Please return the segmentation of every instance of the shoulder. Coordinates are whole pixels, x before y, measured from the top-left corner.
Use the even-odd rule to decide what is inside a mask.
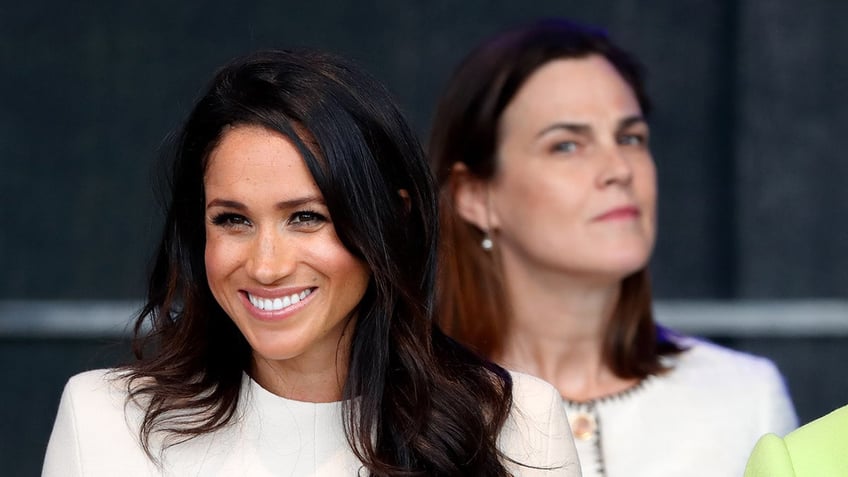
[[[813,469],[819,469],[818,475],[837,475],[837,469],[843,470],[848,469],[848,424],[848,406],[844,406],[799,428],[785,436],[783,440],[796,468]]]
[[[680,402],[701,402],[714,408],[725,415],[744,416],[743,420],[748,423],[750,436],[749,447],[760,436],[768,432],[783,435],[797,427],[797,417],[784,379],[775,364],[767,358],[734,350],[703,340],[686,337],[679,342],[688,349],[672,359],[672,369],[661,380],[661,388],[672,395],[687,397]]]
[[[688,349],[673,359],[673,366],[681,372],[695,374],[701,379],[711,376],[721,377],[722,380],[730,380],[741,379],[750,384],[751,380],[761,379],[771,381],[781,379],[778,370],[772,361],[767,358],[748,353],[730,349],[705,340],[689,337],[677,339],[679,343]]]
[[[781,438],[774,434],[770,433],[762,436],[756,444],[749,458],[745,471],[744,477],[794,477],[795,475],[792,462],[784,442]]]
[[[108,388],[114,388],[116,379],[120,376],[117,370],[113,369],[96,369],[79,373],[71,377],[66,384],[66,389],[76,392],[95,392],[102,391]]]
[[[785,438],[787,443],[791,445],[800,440],[817,441],[820,439],[835,440],[840,441],[842,446],[848,448],[848,405],[847,405],[833,411],[828,414],[813,421],[788,434]]]
[[[513,403],[511,411],[499,438],[499,447],[511,459],[522,464],[512,469],[515,475],[579,476],[579,465],[576,450],[559,393],[550,384],[538,378],[522,373],[510,371],[513,383]],[[541,469],[532,469],[533,465]]]
[[[559,410],[563,408],[559,394],[550,384],[536,377],[519,372],[509,371],[512,381],[512,405],[508,422],[523,428],[535,428],[546,427],[552,420],[559,418]]]
[[[127,401],[126,382],[116,370],[101,369],[81,373],[70,378],[65,386],[47,448],[42,475],[46,476],[105,475],[117,475],[130,469],[144,469],[147,464],[145,455],[138,445],[136,438],[139,423],[143,411]]]
[[[776,400],[788,401],[788,394],[784,380],[775,364],[767,358],[730,349],[707,341],[693,338],[685,338],[679,342],[688,349],[671,359],[671,371],[667,373],[663,381],[673,387],[701,392],[703,396],[727,402],[732,401],[746,402],[752,405],[758,400],[765,400],[769,402]],[[787,432],[792,429],[781,428],[769,429],[774,432],[781,430]]]
[[[65,385],[60,404],[60,413],[71,413],[77,422],[80,431],[90,427],[102,428],[110,423],[116,426],[124,426],[127,422],[127,418],[137,417],[142,411],[128,399],[127,381],[118,369],[97,369],[72,376]]]
[[[108,409],[119,404],[122,408],[128,396],[126,382],[118,370],[112,369],[98,369],[80,373],[71,377],[65,386],[62,397],[63,401],[67,400],[75,408],[86,408],[96,412],[98,410],[103,411],[105,405]]]
[[[771,477],[796,476],[795,472],[805,475],[842,475],[848,466],[848,455],[845,451],[848,446],[848,406],[845,406],[807,424],[781,438],[772,433],[762,436],[751,453],[745,472],[745,477]]]
[[[541,411],[542,410],[549,410],[552,406],[554,402],[559,402],[561,398],[555,388],[547,382],[541,379],[531,375],[519,372],[509,371],[513,384],[513,397],[514,405],[521,409]]]

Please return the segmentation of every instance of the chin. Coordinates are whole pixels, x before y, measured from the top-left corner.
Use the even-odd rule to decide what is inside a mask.
[[[270,347],[260,347],[258,348],[253,348],[253,354],[255,358],[260,358],[263,360],[271,362],[278,362],[290,360],[300,355],[304,351],[292,348]]]
[[[299,354],[302,350],[298,349],[300,343],[283,340],[268,336],[258,336],[254,335],[247,338],[248,343],[250,346],[254,355],[263,359],[273,361],[280,361],[289,359]]]
[[[635,253],[633,254],[622,254],[615,256],[610,256],[606,258],[606,262],[602,268],[610,273],[623,279],[643,269],[647,266],[650,255],[649,253]]]

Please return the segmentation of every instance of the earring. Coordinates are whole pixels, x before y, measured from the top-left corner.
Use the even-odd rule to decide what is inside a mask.
[[[485,230],[483,239],[481,241],[481,246],[484,251],[491,251],[493,248],[493,241],[490,236],[488,231],[486,231]]]

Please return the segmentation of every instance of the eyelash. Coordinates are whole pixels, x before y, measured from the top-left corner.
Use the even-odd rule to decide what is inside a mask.
[[[310,210],[304,210],[302,211],[298,211],[292,214],[288,221],[291,224],[298,226],[303,226],[311,224],[327,222],[327,217],[318,212]]]
[[[327,217],[319,212],[308,210],[302,210],[292,213],[287,222],[296,227],[303,227],[316,226],[327,221]],[[244,227],[251,225],[250,221],[242,215],[228,212],[224,212],[213,216],[211,220],[214,225],[228,229]]]
[[[559,141],[552,145],[551,150],[552,153],[562,153],[569,154],[575,152],[579,148],[579,144],[575,141],[565,140],[567,141]],[[565,146],[568,145],[568,150],[562,148]]]
[[[647,144],[648,140],[647,135],[643,134],[621,134],[618,139],[619,144],[624,145],[632,145],[643,146]],[[635,144],[630,144],[626,141],[631,138],[636,140],[638,142]]]
[[[245,217],[238,214],[228,213],[221,213],[212,217],[212,223],[217,226],[220,226],[226,228],[233,228],[235,227],[249,225],[249,221]]]
[[[618,144],[624,146],[632,146],[643,147],[648,144],[648,134],[635,133],[633,134],[620,134],[617,139]],[[550,151],[552,153],[561,153],[570,154],[576,152],[580,146],[578,142],[573,140],[563,140],[555,143],[551,146]],[[630,142],[631,140],[635,140],[635,142]]]

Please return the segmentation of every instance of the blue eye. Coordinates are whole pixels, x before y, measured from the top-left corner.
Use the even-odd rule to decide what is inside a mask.
[[[639,146],[647,144],[647,138],[645,135],[637,134],[628,134],[619,136],[618,142],[620,145],[635,146]]]
[[[577,151],[578,147],[577,142],[573,141],[561,141],[563,142],[558,142],[553,145],[550,152],[558,153],[556,152],[563,153],[572,153]]]

